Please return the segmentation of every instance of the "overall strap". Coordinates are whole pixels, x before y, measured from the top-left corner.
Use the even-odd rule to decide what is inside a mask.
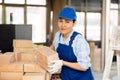
[[[69,45],[71,46],[75,37],[80,33],[76,32],[73,32],[72,36],[70,38]]]

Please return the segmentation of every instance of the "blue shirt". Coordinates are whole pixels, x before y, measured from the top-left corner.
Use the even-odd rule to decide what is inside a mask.
[[[86,69],[87,69],[91,66],[89,54],[90,54],[90,49],[88,44],[84,37],[80,34],[78,34],[73,41],[72,45],[74,53],[77,58],[77,61],[80,66]],[[55,35],[53,42],[54,47],[55,45],[55,51],[57,48],[59,43],[67,45],[69,45],[70,37],[72,36],[73,32],[73,30],[71,33],[69,37],[65,40],[64,41],[62,34],[60,37],[60,32],[58,31]]]

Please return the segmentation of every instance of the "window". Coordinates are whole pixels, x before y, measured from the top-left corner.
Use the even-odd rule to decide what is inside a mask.
[[[111,0],[111,2],[110,6],[111,4],[110,9],[111,7],[110,14],[110,25],[113,26],[117,26],[118,24],[118,1],[116,0]]]
[[[84,19],[85,13],[83,12],[77,12],[76,15],[77,13],[77,18],[76,25],[73,27],[75,31],[77,31],[83,35],[84,37],[84,27],[85,29],[84,24]]]
[[[10,24],[10,15],[12,12],[12,22],[13,20],[12,24],[24,24],[24,9],[21,7],[6,7],[6,24]]]
[[[27,4],[31,4],[38,5],[46,5],[46,0],[27,0]]]
[[[99,13],[94,13],[91,12],[87,13],[87,40],[94,41],[100,41],[100,30],[101,32],[100,27],[101,14]]]
[[[117,26],[118,24],[118,10],[111,10],[110,13],[110,25],[113,26]]]
[[[10,21],[12,18],[12,24],[26,24],[24,25],[29,24],[27,25],[31,24],[30,25],[32,24],[32,37],[33,43],[42,43],[46,42],[46,21],[47,7],[46,0],[4,0],[0,0],[0,4],[3,1],[4,1],[3,4],[0,5],[0,24],[11,24],[11,21]],[[12,17],[9,15],[12,14]],[[3,9],[5,10],[2,10]]]
[[[77,16],[78,20],[77,18],[76,26],[73,28],[82,34],[87,40],[88,41],[101,41],[101,35],[102,37],[101,32],[101,27],[102,29],[101,22],[102,6],[102,1],[104,0],[67,0],[66,2],[66,6],[71,6],[75,8],[77,12]]]
[[[10,3],[15,4],[13,3],[18,4],[24,4],[25,2],[25,0],[4,0],[5,3]]]
[[[2,0],[0,0],[0,3],[2,3]]]
[[[32,24],[33,31],[32,29],[33,35],[32,36],[33,42],[38,43],[42,42],[42,43],[46,42],[46,8],[44,7],[32,7],[28,6],[27,9],[27,24]]]
[[[119,23],[118,22],[118,17],[119,19],[118,15],[119,17],[118,10],[119,12],[118,7],[118,0],[111,0],[111,2],[110,6],[111,4],[110,9],[110,34],[112,34],[112,28],[116,27],[116,25],[117,27]]]

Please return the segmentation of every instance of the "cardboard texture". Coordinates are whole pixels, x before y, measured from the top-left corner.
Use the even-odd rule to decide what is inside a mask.
[[[20,40],[14,39],[13,42],[13,47],[20,47],[25,48],[26,47],[30,47],[34,48],[34,44],[33,44],[32,40]]]
[[[51,80],[51,76],[53,76],[48,72],[46,72],[45,77],[46,75],[45,80]]]
[[[14,47],[14,50],[13,51],[18,53],[19,52],[33,52],[34,50],[34,48],[32,47],[24,47],[26,48],[20,47]]]
[[[42,46],[37,49],[37,50],[38,64],[46,70],[48,70],[48,64],[50,64],[50,61],[53,60],[59,60],[58,55],[58,53],[54,51],[50,48],[45,46]]]
[[[23,64],[15,62],[16,63],[14,63],[3,65],[0,66],[0,72],[22,72],[23,74]]]
[[[0,57],[0,65],[4,65],[9,64],[15,61],[15,58],[14,53],[10,52],[6,52],[8,53],[1,54]]]
[[[23,75],[23,80],[45,80],[45,73],[25,73],[24,77]]]
[[[34,63],[36,60],[36,53],[34,52],[22,52],[20,53],[15,53],[15,57],[17,62],[22,62],[29,63],[27,62]]]
[[[48,47],[46,46],[41,46],[34,49],[37,51],[27,52],[22,52],[18,53],[14,52],[8,52],[4,54],[1,54],[0,57],[0,80],[34,80],[32,79],[37,80],[50,80],[51,76],[49,73],[48,71],[47,73],[48,68],[48,64],[49,64],[51,60],[59,60],[58,55],[57,53]],[[17,47],[20,47],[21,45],[17,45]],[[16,45],[16,42],[13,44]],[[22,47],[21,48],[24,46],[22,44]]]
[[[22,77],[23,77],[23,73],[21,72],[1,72],[0,79],[1,80],[23,80]]]
[[[91,66],[93,71],[100,72],[102,68],[101,67],[102,62],[101,61],[101,49],[96,46],[94,42],[90,42],[90,52],[91,62]]]
[[[101,70],[101,64],[102,64],[101,60],[102,62],[101,57],[101,50],[102,49],[99,48],[95,49],[94,58],[92,65],[93,65],[93,70],[97,72],[100,72]]]
[[[45,72],[43,73],[47,72],[42,68],[41,67],[41,66],[35,63],[28,63],[24,64],[24,72]]]

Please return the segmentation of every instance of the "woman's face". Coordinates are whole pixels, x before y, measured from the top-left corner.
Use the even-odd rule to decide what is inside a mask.
[[[59,18],[61,19],[58,19],[58,25],[59,29],[63,36],[69,36],[69,34],[70,34],[72,30],[74,25],[73,20],[68,20],[63,18]]]

